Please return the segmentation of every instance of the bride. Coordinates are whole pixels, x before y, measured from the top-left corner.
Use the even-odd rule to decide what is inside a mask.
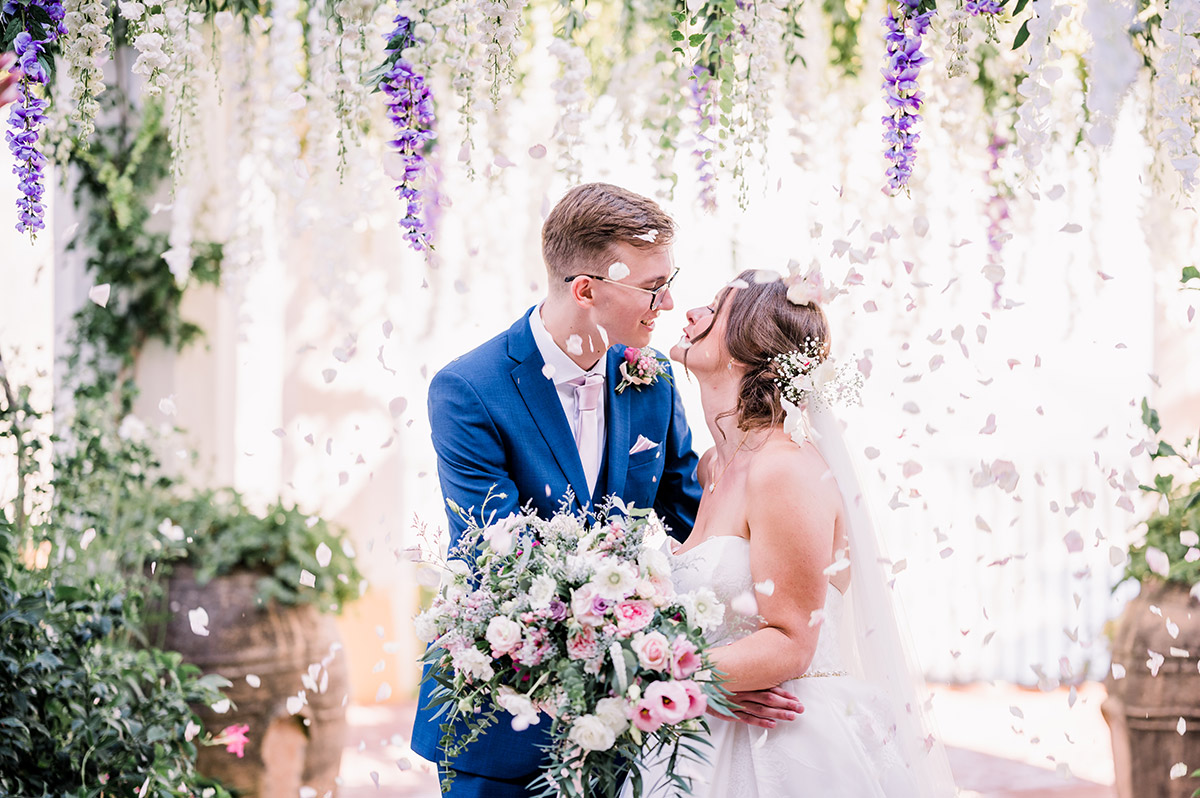
[[[690,781],[690,794],[715,798],[834,798],[938,798],[955,794],[944,751],[923,726],[922,709],[882,575],[873,529],[837,424],[815,392],[816,371],[828,357],[830,335],[825,315],[816,303],[794,305],[784,282],[749,270],[719,292],[712,305],[689,311],[684,336],[670,352],[699,382],[706,421],[717,444],[701,458],[697,473],[705,491],[692,533],[672,555],[673,577],[679,590],[711,587],[727,606],[725,625],[710,635],[716,667],[726,675],[725,687],[734,692],[765,690],[781,684],[806,707],[799,719],[764,729],[709,714],[712,748],[703,752],[708,761],[678,759],[675,772]],[[640,764],[642,795],[658,797],[677,793],[665,777],[668,751],[659,751]],[[757,609],[746,616],[729,609],[745,609],[752,596]],[[634,778],[628,779],[622,795],[635,796]]]

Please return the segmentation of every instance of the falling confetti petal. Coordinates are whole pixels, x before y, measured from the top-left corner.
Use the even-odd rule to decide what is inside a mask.
[[[1180,534],[1180,541],[1182,545],[1191,547],[1200,545],[1200,536],[1197,532],[1190,530],[1183,530]]]
[[[547,149],[544,145],[538,144],[529,148],[528,153],[531,158],[540,159],[544,157],[547,153]]]
[[[996,419],[995,414],[989,414],[984,427],[979,430],[979,434],[992,434],[996,432]]]
[[[758,610],[757,602],[752,592],[745,591],[734,598],[730,603],[730,609],[739,615],[746,617],[754,616]]]
[[[1084,551],[1084,541],[1082,536],[1077,530],[1072,530],[1063,538],[1069,553],[1078,553]]]
[[[1167,555],[1156,547],[1148,546],[1145,552],[1145,559],[1150,570],[1156,574],[1165,578],[1169,576],[1170,564]]]
[[[981,516],[977,515],[975,518],[976,527],[982,531],[990,533],[992,531],[990,527],[987,523]]]
[[[867,447],[864,451],[865,456],[869,459],[877,459],[880,455],[880,451],[873,447]]]
[[[213,712],[220,714],[225,714],[231,707],[231,703],[230,699],[226,698],[225,699],[221,699],[211,705]]]
[[[394,418],[398,417],[404,413],[407,407],[408,401],[405,397],[395,397],[390,401],[388,406],[390,414]]]
[[[766,596],[770,596],[774,594],[775,586],[773,580],[768,579],[755,584],[755,589],[760,593]]]
[[[1159,669],[1165,660],[1164,656],[1152,650],[1147,650],[1150,657],[1146,662],[1147,667],[1153,676],[1157,676]]]
[[[322,568],[326,567],[330,564],[332,556],[332,551],[326,543],[322,542],[318,546],[316,550],[316,558],[318,563]]]
[[[309,587],[315,587],[315,575],[306,569],[302,569],[300,575],[299,582],[302,586]]]
[[[106,307],[110,297],[111,292],[111,288],[110,284],[103,284],[92,287],[89,291],[88,296],[91,301],[102,308]]]
[[[317,790],[311,787],[304,786],[299,789],[299,798],[317,798]]]
[[[378,689],[375,698],[376,702],[382,702],[388,700],[392,693],[392,688],[388,682],[383,682]]]
[[[1126,674],[1126,670],[1123,665],[1116,663],[1112,663],[1111,669],[1114,680],[1119,680],[1124,678]]]
[[[380,777],[378,771],[370,771],[369,775],[378,790],[380,783]]]
[[[1188,769],[1185,763],[1179,762],[1181,763],[1176,763],[1171,767],[1169,775],[1171,780],[1175,780],[1187,775]]]
[[[1081,225],[1074,223],[1067,223],[1061,229],[1060,227],[1060,232],[1071,233],[1076,233],[1081,232],[1083,228]]]
[[[254,674],[247,674],[245,678],[248,685],[253,688],[259,688],[261,685],[261,681],[260,677]]]
[[[629,275],[630,271],[627,265],[622,262],[618,261],[611,264],[608,269],[608,278],[614,280],[619,280],[623,279]]]
[[[412,769],[413,766],[411,761],[407,757],[396,760],[396,763],[399,770],[403,772]]]
[[[290,696],[286,699],[286,709],[289,714],[294,715],[300,712],[306,702],[305,696],[303,694]]]
[[[200,636],[208,636],[210,631],[206,628],[209,622],[209,617],[207,611],[202,607],[188,611],[189,622],[193,633]]]
[[[335,378],[338,372],[334,369],[324,369],[322,372],[322,378],[326,384],[331,383]]]
[[[542,369],[543,376],[548,380],[552,380],[555,373],[555,369],[551,364],[546,364]]]
[[[567,338],[566,345],[568,354],[577,356],[582,355],[583,351],[582,343],[582,338],[577,334],[572,334]]]
[[[1009,709],[1010,713],[1014,716],[1020,719],[1024,719],[1024,715],[1022,710],[1016,705],[1012,705]]]

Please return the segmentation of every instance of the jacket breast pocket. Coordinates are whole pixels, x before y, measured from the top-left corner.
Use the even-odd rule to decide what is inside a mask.
[[[627,467],[630,472],[662,461],[662,447],[658,446],[648,450],[629,455],[628,465]]]

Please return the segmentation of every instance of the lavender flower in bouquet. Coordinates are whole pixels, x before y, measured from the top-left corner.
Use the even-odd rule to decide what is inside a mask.
[[[388,117],[394,129],[394,139],[388,143],[400,157],[403,171],[395,190],[405,205],[405,216],[399,223],[405,230],[404,237],[415,251],[424,251],[432,248],[428,229],[422,218],[423,205],[422,188],[427,168],[424,156],[426,143],[436,138],[432,96],[424,78],[403,55],[404,50],[417,43],[412,21],[403,14],[395,18],[396,27],[388,38],[388,61],[379,88],[387,95]]]
[[[9,120],[10,129],[6,133],[6,139],[15,161],[14,172],[17,176],[20,195],[16,202],[18,211],[17,232],[30,232],[31,238],[44,228],[44,207],[41,203],[45,188],[44,171],[47,160],[38,148],[39,131],[46,121],[49,100],[45,98],[49,77],[46,67],[48,47],[67,31],[63,22],[65,14],[61,0],[5,0],[0,20],[6,30],[14,23],[21,27],[13,40],[13,48],[21,75],[17,88],[17,96],[10,109]]]
[[[442,688],[436,699],[451,720],[464,719],[470,731],[466,739],[444,738],[447,771],[453,768],[453,757],[505,712],[517,731],[551,718],[550,764],[539,783],[545,796],[617,796],[630,763],[647,751],[666,747],[684,758],[696,756],[708,727],[703,717],[708,706],[728,707],[727,693],[714,676],[703,634],[724,621],[724,607],[708,589],[677,595],[672,586],[670,560],[660,547],[668,538],[653,511],[627,509],[612,501],[625,514],[601,513],[594,524],[564,511],[546,521],[530,511],[468,529],[443,568],[442,588],[429,609],[416,618],[417,635],[430,645],[425,658]]]
[[[888,0],[887,11],[883,24],[886,29],[887,64],[882,71],[884,78],[883,86],[891,113],[883,118],[884,125],[885,157],[893,164],[887,171],[889,192],[894,194],[906,188],[911,175],[919,136],[915,129],[921,118],[919,113],[923,98],[917,82],[920,69],[929,59],[921,52],[922,37],[928,30],[933,11],[918,13],[923,0]]]

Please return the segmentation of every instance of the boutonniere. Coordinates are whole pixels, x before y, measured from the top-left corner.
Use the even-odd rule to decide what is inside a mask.
[[[670,376],[668,372],[666,359],[634,347],[626,347],[624,354],[624,359],[618,370],[624,379],[617,385],[615,390],[618,395],[626,388],[632,385],[638,388],[653,385],[659,377],[664,376],[669,382]]]

